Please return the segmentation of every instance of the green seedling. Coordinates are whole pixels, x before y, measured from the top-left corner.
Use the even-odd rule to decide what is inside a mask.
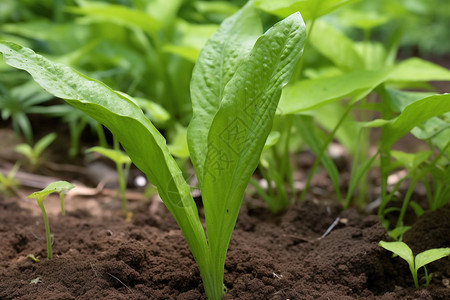
[[[37,258],[39,257],[35,257],[34,254],[28,254],[27,257],[28,258],[37,263],[41,261]]]
[[[251,0],[241,10],[223,22],[218,31],[208,41],[199,56],[191,79],[191,96],[193,108],[193,117],[187,132],[189,150],[200,186],[205,214],[206,234],[187,183],[175,160],[171,155],[164,138],[132,99],[123,94],[115,92],[102,83],[81,74],[66,66],[54,63],[26,48],[10,42],[0,42],[0,49],[7,64],[27,71],[46,90],[89,115],[108,128],[119,141],[135,165],[143,171],[151,183],[157,187],[161,198],[181,228],[199,268],[206,295],[210,299],[221,299],[225,292],[223,281],[226,254],[248,182],[258,163],[266,140],[270,132],[282,89],[288,82],[301,56],[305,38],[305,25],[300,14],[296,13],[279,22],[262,35],[262,23]]]
[[[409,265],[410,270],[414,280],[415,287],[419,289],[418,272],[419,268],[424,267],[425,273],[425,279],[426,281],[425,286],[429,286],[428,285],[431,279],[432,273],[428,274],[427,270],[425,265],[450,255],[450,248],[443,248],[433,249],[427,250],[421,253],[417,254],[415,258],[410,247],[403,242],[388,242],[380,241],[379,245],[383,248],[396,254],[405,260]]]
[[[45,199],[49,194],[54,193],[59,193],[60,197],[61,205],[61,211],[63,216],[65,215],[64,202],[64,193],[75,187],[71,183],[64,181],[58,181],[50,184],[44,189],[40,191],[30,194],[27,198],[35,198],[41,210],[43,215],[46,233],[47,246],[47,250],[48,258],[51,259],[52,257],[52,246],[50,232],[49,224],[47,214],[43,203]]]
[[[13,192],[14,194],[18,194],[18,193],[16,189],[19,184],[15,177],[19,169],[20,165],[19,163],[16,163],[12,169],[10,170],[8,174],[4,175],[0,172],[0,193],[4,193]]]
[[[42,138],[36,143],[34,147],[33,147],[28,144],[20,144],[16,146],[15,151],[23,155],[28,159],[33,170],[35,170],[39,165],[41,158],[42,152],[56,139],[57,135],[54,133],[50,133]]]
[[[96,152],[110,159],[115,163],[119,181],[119,193],[121,200],[121,204],[122,210],[125,215],[128,213],[126,194],[126,185],[130,167],[131,165],[131,160],[128,155],[119,150],[106,148],[97,146],[98,147],[93,147],[87,150],[87,152]]]

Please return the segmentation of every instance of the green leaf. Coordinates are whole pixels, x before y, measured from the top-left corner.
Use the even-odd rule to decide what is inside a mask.
[[[400,151],[391,151],[391,155],[403,165],[409,172],[413,173],[415,170],[417,168],[432,155],[431,151],[418,151],[414,153],[407,153]]]
[[[445,130],[450,129],[450,113],[446,113],[441,116],[431,118],[426,121],[422,124],[417,126],[411,130],[411,133],[418,138],[423,140],[433,138],[438,135]],[[443,139],[443,144],[446,144],[450,137],[448,134],[446,139],[445,135],[441,135],[441,139]]]
[[[385,89],[387,96],[382,99],[389,105],[390,109],[394,112],[399,112],[404,111],[405,107],[417,101],[430,96],[434,95],[435,93],[418,92],[404,91],[394,89],[387,88]]]
[[[354,101],[356,101],[364,97],[385,80],[389,74],[389,70],[382,70],[378,71],[358,71],[332,77],[298,81],[287,86],[283,91],[279,106],[278,114],[290,114],[304,111],[324,105],[331,102],[340,100],[347,97]]]
[[[171,144],[168,145],[170,153],[173,155],[180,158],[188,158],[189,156],[189,150],[187,142],[187,128],[177,124],[175,127],[175,134],[173,138],[171,140]]]
[[[94,17],[102,21],[112,22],[123,26],[136,27],[152,35],[156,33],[162,26],[162,23],[146,13],[123,6],[119,5],[108,4],[96,1],[83,1],[83,7],[67,7],[66,10],[71,13],[87,15]]]
[[[248,182],[258,164],[263,147],[271,129],[274,115],[277,107],[282,87],[286,85],[302,52],[305,40],[305,26],[299,12],[276,24],[263,35],[256,43],[247,59],[242,63],[223,90],[223,98],[219,109],[213,118],[207,137],[207,141],[202,141],[203,149],[207,153],[203,169],[202,195],[204,204],[208,239],[211,247],[212,257],[217,258],[217,267],[223,266],[228,245]],[[197,163],[196,170],[200,167]]]
[[[404,234],[405,233],[410,229],[411,229],[411,226],[399,226],[392,230],[388,231],[388,235],[393,239],[395,240],[399,240]]]
[[[49,184],[47,187],[40,191],[30,194],[27,198],[43,199],[47,196],[52,193],[59,193],[66,192],[69,190],[74,188],[74,185],[66,181],[59,181]]]
[[[34,152],[31,146],[27,144],[20,144],[15,147],[15,151],[23,155],[31,160],[34,156]]]
[[[96,152],[110,159],[116,163],[119,164],[126,164],[131,163],[131,159],[126,154],[121,151],[116,150],[114,149],[110,149],[98,146],[94,147],[90,147],[86,152]]]
[[[162,199],[175,218],[183,232],[194,255],[201,269],[205,267],[205,262],[208,258],[206,238],[200,221],[195,203],[191,197],[189,188],[184,179],[180,170],[165,144],[165,139],[145,116],[138,106],[128,98],[112,90],[102,83],[83,75],[68,67],[50,61],[28,49],[16,44],[0,40],[0,51],[4,56],[5,62],[14,67],[26,70],[44,89],[82,111],[105,126],[116,136],[135,165],[145,173],[151,183],[156,186]]]
[[[169,112],[160,105],[154,102],[144,98],[134,97],[133,98],[144,112],[147,117],[153,122],[158,123],[163,123],[169,120],[170,116]]]
[[[35,144],[34,148],[34,152],[37,158],[38,157],[39,157],[44,150],[56,139],[57,135],[56,133],[51,133],[49,134],[48,134],[42,138]]]
[[[359,1],[360,0],[291,0],[255,0],[255,6],[265,11],[276,15],[283,18],[288,16],[298,11],[301,13],[305,21],[307,20],[314,19],[331,12],[342,6]]]
[[[346,70],[351,71],[360,70],[364,68],[364,61],[358,52],[355,47],[355,43],[342,32],[334,28],[329,24],[323,21],[316,21],[312,30],[310,37],[310,44],[324,56],[332,61],[336,65]]]
[[[339,14],[340,23],[344,24],[347,26],[352,26],[364,30],[370,30],[383,24],[384,24],[390,20],[390,17],[386,14],[382,14],[376,11],[372,10],[359,10],[348,8],[341,11],[340,16]]]
[[[411,58],[403,61],[398,64],[390,75],[388,80],[395,81],[446,81],[450,80],[450,70],[430,62],[423,60],[419,58]]]
[[[412,251],[408,245],[402,242],[388,242],[380,241],[379,244],[381,247],[396,254],[405,260],[409,265],[411,269],[414,267],[414,257]]]
[[[415,127],[421,124],[427,120],[433,117],[445,114],[445,113],[450,112],[450,94],[443,94],[441,95],[434,95],[420,100],[408,105],[398,117],[386,124],[386,138],[382,140],[382,147],[389,147],[396,141]]]
[[[256,40],[260,35],[262,31],[260,20],[256,11],[250,2],[234,15],[223,22],[217,32],[213,34],[201,52],[196,65],[193,71],[191,83],[191,97],[193,112],[193,117],[188,128],[188,143],[192,162],[195,168],[197,177],[201,185],[203,180],[204,172],[205,150],[207,147],[207,140],[208,132],[214,117],[217,112],[222,101],[225,86],[227,85],[237,68],[247,56]]]
[[[272,146],[276,145],[280,138],[280,132],[276,131],[271,131],[266,141],[264,146],[263,151],[265,151],[272,147]]]
[[[169,44],[164,46],[163,50],[179,56],[191,62],[195,63],[198,57],[201,50],[211,36],[213,34],[218,30],[219,26],[215,24],[192,24],[184,21],[180,19],[176,23],[176,29],[180,36],[176,41],[176,44]]]
[[[433,249],[427,250],[417,255],[415,259],[415,268],[417,271],[420,267],[424,266],[429,263],[433,262],[442,258],[450,255],[450,248],[441,248],[437,249]]]

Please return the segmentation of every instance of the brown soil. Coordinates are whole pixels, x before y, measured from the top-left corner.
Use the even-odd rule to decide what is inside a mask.
[[[49,208],[50,226],[54,240],[54,259],[47,259],[44,226],[35,202],[0,196],[0,299],[205,299],[200,276],[183,236],[170,215],[161,203],[132,202],[133,217],[130,223],[114,213],[115,209],[104,199],[71,198],[66,201],[67,215],[63,217],[57,214],[58,199],[51,197],[46,204]],[[251,200],[244,205],[230,244],[225,270],[225,284],[228,290],[225,299],[450,299],[450,257],[431,264],[428,269],[434,275],[429,288],[415,289],[406,263],[378,246],[379,240],[387,240],[386,232],[374,215],[362,215],[352,210],[342,211],[336,206],[310,201],[297,204],[284,214],[274,216]],[[413,227],[404,237],[415,253],[431,248],[450,246],[450,206],[433,213],[428,213],[418,219]],[[320,238],[339,216],[339,221],[329,234]],[[41,258],[37,264],[27,257],[29,253]],[[87,205],[89,210],[79,208]]]

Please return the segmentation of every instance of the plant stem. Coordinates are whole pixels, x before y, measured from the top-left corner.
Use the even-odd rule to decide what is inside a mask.
[[[64,199],[64,192],[60,192],[61,209],[62,216],[65,216]]]
[[[47,247],[48,258],[51,259],[52,257],[52,251],[51,238],[49,224],[48,219],[43,203],[44,199],[36,199],[39,206],[41,210],[43,215],[46,233]]]

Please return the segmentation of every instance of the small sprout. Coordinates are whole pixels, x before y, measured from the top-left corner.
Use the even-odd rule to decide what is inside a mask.
[[[96,152],[110,159],[115,163],[119,181],[119,192],[121,199],[121,207],[124,214],[126,217],[128,212],[126,194],[126,184],[128,177],[129,171],[131,164],[131,160],[126,153],[116,149],[110,149],[102,147],[97,146],[88,149],[87,152]]]
[[[60,193],[62,215],[65,216],[64,201],[64,193],[75,187],[71,183],[64,181],[58,181],[50,184],[44,189],[38,192],[33,193],[28,196],[28,198],[35,198],[42,212],[44,220],[46,233],[48,258],[51,259],[52,257],[52,248],[50,232],[48,218],[43,203],[45,199],[49,194],[54,193]]]
[[[383,248],[396,254],[405,260],[409,265],[414,281],[415,287],[419,289],[419,285],[417,273],[419,268],[423,266],[425,271],[425,279],[426,281],[425,286],[427,287],[431,279],[432,273],[428,274],[427,270],[425,267],[426,264],[433,262],[442,258],[450,255],[450,248],[446,248],[430,249],[418,254],[415,258],[409,246],[402,242],[388,242],[380,241],[379,245]]]
[[[401,241],[404,234],[405,233],[412,227],[410,226],[400,226],[392,230],[388,231],[388,235],[393,239],[396,241]]]
[[[36,256],[35,258],[34,254],[28,254],[27,257],[28,258],[34,261],[35,262],[40,262],[40,261]]]
[[[37,278],[31,280],[29,284],[37,284],[42,282],[40,278],[41,277],[37,277]]]
[[[13,167],[8,174],[4,175],[0,172],[0,193],[4,193],[11,192],[11,191],[16,194],[17,194],[16,188],[19,184],[19,183],[15,178],[16,175],[19,169],[20,165],[21,164],[17,163]]]
[[[16,146],[15,151],[23,155],[28,159],[33,170],[37,169],[40,163],[41,157],[42,152],[56,139],[57,135],[54,133],[50,133],[42,138],[36,143],[34,147],[27,144],[20,144]]]

